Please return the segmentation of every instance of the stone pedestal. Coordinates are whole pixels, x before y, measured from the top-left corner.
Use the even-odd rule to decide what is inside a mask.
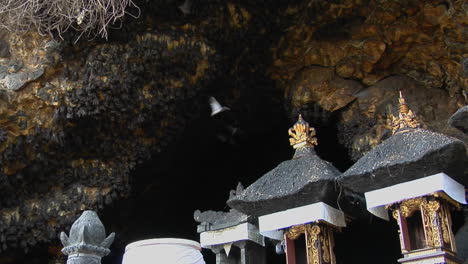
[[[77,254],[69,255],[67,260],[67,264],[100,264],[101,262],[101,257],[91,254],[78,254],[80,253]]]
[[[455,252],[438,247],[439,248],[430,248],[415,250],[405,253],[403,258],[399,259],[398,262],[406,264],[437,264],[441,263],[450,264],[459,264],[463,263],[460,258],[457,257]]]

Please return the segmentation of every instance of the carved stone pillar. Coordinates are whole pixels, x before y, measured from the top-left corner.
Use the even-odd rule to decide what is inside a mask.
[[[320,223],[312,223],[308,224],[294,226],[288,229],[286,233],[287,239],[296,240],[301,234],[305,234],[306,249],[307,257],[307,264],[336,264],[336,259],[334,253],[334,240],[332,227],[326,224]],[[287,247],[287,252],[286,250],[288,264],[296,262],[290,255],[295,253],[295,249]],[[287,242],[292,243],[288,240]]]
[[[96,213],[92,211],[84,211],[82,215],[74,222],[70,230],[69,237],[63,232],[61,233],[60,238],[64,247],[61,252],[68,256],[67,264],[101,264],[101,258],[109,254],[110,252],[109,248],[113,241],[116,233],[111,233],[106,239],[105,234],[105,229],[102,223]]]

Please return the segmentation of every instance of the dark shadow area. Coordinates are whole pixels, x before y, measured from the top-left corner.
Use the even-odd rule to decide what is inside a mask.
[[[335,252],[337,263],[349,264],[354,263],[389,263],[396,263],[401,256],[398,234],[398,226],[394,220],[387,221],[374,217],[368,217],[370,218],[347,223],[347,227],[340,232],[335,232]]]
[[[219,116],[212,119],[208,107],[202,114],[187,125],[185,132],[179,135],[179,140],[165,151],[138,167],[131,175],[132,189],[131,196],[105,209],[101,217],[108,230],[117,232],[117,238],[111,256],[103,259],[103,263],[119,263],[125,245],[136,240],[169,237],[199,240],[199,236],[196,232],[196,223],[193,219],[193,213],[196,209],[205,210],[229,210],[225,204],[230,190],[235,188],[240,180],[246,187],[280,162],[292,157],[293,151],[289,146],[287,133],[290,123],[284,116],[264,113],[260,105],[256,111],[247,116],[238,116],[234,108],[230,117]],[[224,133],[224,118],[230,123],[234,118],[240,132],[231,135]],[[214,254],[204,250],[205,258],[209,264]]]

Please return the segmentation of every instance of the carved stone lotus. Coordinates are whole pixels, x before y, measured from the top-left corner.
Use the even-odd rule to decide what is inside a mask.
[[[70,230],[70,236],[67,236],[63,231],[59,236],[64,247],[62,251],[64,254],[69,256],[68,263],[82,263],[78,261],[75,262],[70,260],[74,255],[81,254],[95,255],[95,259],[99,259],[99,264],[101,257],[108,255],[110,252],[109,248],[113,241],[116,233],[111,233],[106,239],[104,226],[97,215],[94,211],[84,211],[82,215],[74,222]]]

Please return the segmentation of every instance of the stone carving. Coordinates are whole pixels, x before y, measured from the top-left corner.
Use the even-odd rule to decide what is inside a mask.
[[[235,197],[236,195],[240,195],[243,192],[244,188],[241,182],[239,182],[235,190],[231,190],[229,194],[229,199],[231,199]]]
[[[194,211],[194,221],[201,223],[197,228],[199,233],[207,231],[212,231],[221,229],[237,225],[241,223],[248,222],[252,222],[254,218],[250,216],[240,212],[234,209],[230,209],[228,212],[222,211],[215,211],[211,210],[203,211],[198,210]],[[229,199],[233,198],[237,195],[239,195],[243,192],[244,188],[241,182],[239,182],[235,190],[230,190],[229,195]]]
[[[219,211],[215,211],[211,210],[205,211],[196,210],[194,213],[194,220],[201,224],[196,228],[199,233],[207,231],[212,231],[221,229],[237,225],[241,223],[253,221],[253,218],[247,215],[237,211],[232,208],[229,212]]]
[[[101,264],[101,258],[109,254],[110,252],[109,248],[113,241],[114,241],[115,233],[111,233],[106,239],[105,233],[105,229],[97,214],[93,211],[84,211],[82,215],[74,222],[70,230],[70,234],[69,238],[63,231],[60,235],[60,239],[64,247],[61,252],[68,256],[67,264]]]

